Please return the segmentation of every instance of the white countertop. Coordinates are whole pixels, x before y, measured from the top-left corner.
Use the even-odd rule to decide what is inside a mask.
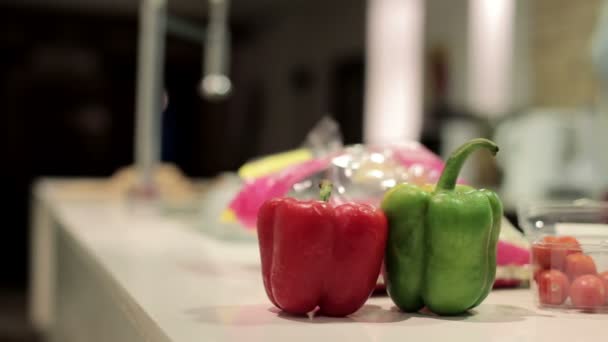
[[[98,200],[88,201],[69,199],[52,201],[53,214],[59,225],[81,248],[83,258],[89,258],[108,279],[108,283],[115,287],[132,311],[149,319],[159,340],[184,341],[309,341],[313,340],[384,341],[504,341],[606,341],[608,316],[535,310],[529,290],[506,290],[494,291],[483,304],[466,317],[443,317],[405,314],[396,311],[387,297],[372,297],[358,313],[344,319],[317,317],[312,319],[283,315],[273,308],[264,293],[260,272],[257,245],[245,242],[238,243],[215,240],[177,221],[155,214],[133,213],[119,203]]]

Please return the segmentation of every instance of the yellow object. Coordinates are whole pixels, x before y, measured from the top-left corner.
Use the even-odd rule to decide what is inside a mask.
[[[225,209],[220,216],[220,222],[223,223],[233,223],[237,222],[236,214],[235,214],[233,210],[229,209]]]
[[[243,179],[246,180],[254,179],[274,173],[292,165],[307,161],[313,158],[312,152],[302,147],[301,149],[293,150],[272,155],[246,163],[238,171],[239,176]]]

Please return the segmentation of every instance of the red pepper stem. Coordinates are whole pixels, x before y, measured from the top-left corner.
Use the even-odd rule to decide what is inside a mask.
[[[326,202],[328,202],[332,192],[333,186],[333,184],[328,180],[324,180],[319,183],[320,190],[320,197],[321,201]]]
[[[487,139],[477,138],[478,139],[473,139],[461,146],[451,154],[445,165],[444,169],[440,177],[436,186],[436,191],[443,190],[454,190],[458,176],[463,165],[468,156],[477,149],[482,148],[488,149],[494,156],[498,151],[498,146],[493,142]]]

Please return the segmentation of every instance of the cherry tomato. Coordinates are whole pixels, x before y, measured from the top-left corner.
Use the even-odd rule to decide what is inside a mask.
[[[553,263],[552,260],[552,253],[551,248],[553,244],[557,242],[557,238],[553,236],[546,236],[539,242],[535,242],[532,247],[532,253],[533,263],[545,269],[550,269]]]
[[[600,273],[599,276],[604,281],[606,298],[606,304],[608,304],[608,271],[607,271]]]
[[[543,268],[538,265],[533,265],[532,279],[538,283],[538,281],[540,274],[548,270]]]
[[[570,297],[574,306],[583,309],[592,309],[602,305],[606,299],[606,291],[604,283],[598,276],[589,274],[580,276],[573,281],[570,287]]]
[[[565,262],[565,272],[568,276],[571,281],[578,277],[582,275],[589,274],[597,274],[597,271],[595,263],[592,257],[581,253],[567,255]]]
[[[557,239],[557,243],[566,246],[566,252],[569,256],[569,254],[581,253],[582,251],[579,241],[574,237],[572,236],[559,236]]]
[[[532,247],[533,262],[545,269],[555,269],[564,270],[564,263],[567,255],[581,252],[580,244],[573,236],[546,236],[539,242],[535,243]]]
[[[563,272],[556,270],[545,270],[538,273],[537,280],[539,292],[539,299],[542,304],[556,305],[560,305],[567,299],[569,292],[569,282],[567,277]]]
[[[534,269],[532,277],[534,278],[532,279],[538,283],[539,276],[543,271],[547,271],[546,270],[541,268],[538,268]]]

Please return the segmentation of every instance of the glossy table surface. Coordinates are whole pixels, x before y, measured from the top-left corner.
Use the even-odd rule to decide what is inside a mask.
[[[398,312],[386,296],[372,297],[362,309],[348,318],[294,317],[283,314],[274,309],[265,296],[260,275],[258,250],[255,243],[223,241],[210,237],[178,220],[163,216],[153,211],[138,211],[114,201],[58,199],[52,205],[53,216],[58,228],[78,247],[81,258],[90,260],[90,267],[97,268],[106,279],[103,283],[122,298],[131,319],[141,321],[140,328],[149,330],[145,335],[148,341],[301,341],[324,340],[373,341],[506,341],[606,341],[608,334],[608,315],[597,315],[539,310],[534,307],[529,290],[495,290],[483,304],[466,316],[444,318],[419,314],[412,315]]]

